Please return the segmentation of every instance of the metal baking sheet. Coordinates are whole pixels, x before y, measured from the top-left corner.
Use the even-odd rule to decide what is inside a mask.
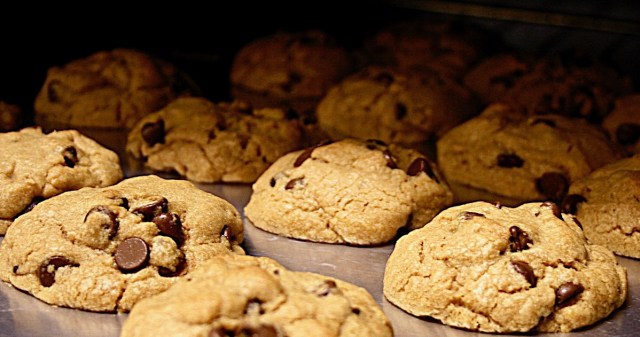
[[[245,239],[243,246],[248,255],[272,257],[291,270],[314,272],[338,278],[366,288],[380,305],[392,323],[395,335],[399,337],[427,336],[454,337],[488,336],[492,334],[467,331],[443,325],[436,320],[411,316],[385,300],[382,291],[382,279],[386,261],[393,249],[393,244],[373,247],[358,247],[307,242],[280,237],[258,229],[245,220]],[[128,314],[95,313],[51,306],[0,281],[0,336],[24,337],[59,336],[117,337]],[[626,304],[605,320],[594,325],[569,334],[537,334],[537,336],[608,337],[625,337],[638,336],[640,329],[640,261],[626,258],[618,257],[619,262],[628,269],[629,295]],[[124,134],[105,132],[83,132],[120,153],[126,177],[152,173],[123,154]],[[251,195],[251,185],[231,184],[196,184],[202,189],[229,201],[242,213]],[[176,176],[162,175],[166,177],[178,178]],[[521,335],[499,335],[501,336],[523,336]]]

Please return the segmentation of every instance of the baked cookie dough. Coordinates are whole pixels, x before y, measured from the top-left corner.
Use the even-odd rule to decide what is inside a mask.
[[[640,186],[640,154],[633,157],[621,160],[605,166],[593,172],[588,176],[573,183],[569,188],[569,192],[562,205],[563,211],[575,214],[582,225],[585,235],[592,243],[605,246],[617,254],[640,259],[640,201],[638,197],[638,190]]]
[[[340,280],[312,273],[290,271],[270,258],[233,255],[226,255],[213,258],[165,292],[142,301],[134,307],[123,327],[121,337],[168,336],[214,336],[325,337],[354,336],[389,337],[393,335],[390,322],[368,292],[364,289]]]
[[[421,143],[443,134],[448,130],[477,112],[476,102],[470,91],[449,78],[428,70],[414,71],[409,74],[392,68],[370,67],[346,78],[340,83],[332,88],[322,100],[317,109],[318,124],[332,139],[355,138],[364,140],[369,139],[379,139],[386,142],[410,145]]]
[[[62,194],[44,201],[37,205],[29,212],[19,217],[8,230],[0,246],[0,279],[52,305],[95,311],[128,311],[138,300],[165,290],[181,276],[189,273],[204,261],[218,254],[242,253],[243,228],[239,213],[231,204],[197,188],[187,181],[167,180],[154,176],[142,176],[125,180],[116,185],[103,188],[87,188]]]
[[[239,102],[215,104],[203,98],[186,97],[177,99],[160,111],[150,114],[139,121],[130,132],[126,148],[134,157],[142,159],[148,167],[158,171],[174,171],[190,180],[207,183],[218,182],[254,182],[267,167],[282,155],[302,147],[302,129],[298,121],[288,119],[284,110],[276,108],[254,109],[247,104]]]
[[[53,67],[49,69],[45,82],[35,101],[35,119],[38,124],[48,127],[66,126],[108,128],[130,128],[141,117],[162,107],[179,95],[198,91],[187,77],[170,64],[139,51],[128,49],[116,49],[112,51],[101,51],[82,59],[75,60],[61,67]]]
[[[19,106],[0,101],[0,131],[4,132],[9,131],[17,130],[22,122],[21,114],[21,110]]]
[[[632,94],[618,98],[615,102],[613,111],[603,120],[602,125],[608,132],[611,138],[626,149],[630,153],[640,153],[640,94]]]
[[[448,325],[474,330],[503,333],[532,331],[547,332],[566,332],[590,325],[606,317],[625,302],[627,294],[627,281],[626,270],[618,264],[613,254],[603,246],[589,244],[572,216],[560,213],[559,207],[551,202],[525,204],[515,209],[484,202],[475,202],[444,210],[423,228],[415,231],[399,239],[387,263],[384,278],[384,294],[389,301],[415,316],[430,316]]]
[[[249,102],[256,107],[286,107],[292,109],[302,116],[312,117],[317,104],[330,87],[353,70],[353,62],[350,54],[325,32],[317,30],[298,32],[281,32],[255,40],[244,46],[236,55],[233,62],[230,75],[233,98]]]
[[[102,187],[112,185],[121,180],[123,175],[117,154],[109,150],[75,130],[58,131],[45,134],[38,128],[26,128],[16,132],[0,133],[0,187],[0,234],[4,234],[16,217],[29,211],[37,203],[66,191],[75,190],[85,187]]]
[[[314,147],[288,154],[277,160],[253,185],[253,193],[245,209],[245,215],[255,226],[271,233],[299,239],[322,242],[361,245],[381,244],[393,239],[401,228],[408,230],[420,228],[441,210],[451,204],[452,194],[440,176],[435,165],[416,151],[377,141],[362,142],[349,139],[327,145]]]
[[[572,119],[558,115],[526,116],[518,113],[505,104],[492,104],[480,115],[454,128],[437,142],[438,163],[453,191],[457,203],[479,200],[498,201],[506,205],[516,205],[523,202],[539,200],[551,200],[559,203],[565,195],[571,182],[586,176],[593,170],[623,157],[622,150],[608,139],[607,135],[598,127],[590,124],[582,119]]]

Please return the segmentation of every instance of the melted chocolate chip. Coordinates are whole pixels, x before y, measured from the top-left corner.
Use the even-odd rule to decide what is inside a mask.
[[[439,180],[435,174],[428,159],[420,157],[412,161],[407,170],[407,174],[411,176],[415,176],[422,172],[426,173],[429,177],[439,183]]]
[[[53,256],[41,263],[36,273],[41,285],[45,287],[51,287],[55,282],[55,274],[57,270],[61,267],[68,266],[77,267],[80,265],[73,262],[67,258],[63,256]]]
[[[506,168],[519,168],[523,166],[524,162],[522,158],[515,154],[499,154],[497,157],[497,162],[498,166]]]
[[[395,106],[395,118],[398,120],[400,120],[406,117],[407,113],[407,107],[406,105],[401,103],[397,103]]]
[[[184,236],[180,218],[176,213],[163,213],[154,217],[152,220],[156,225],[161,235],[167,236],[173,239],[176,243],[179,248],[184,241]]]
[[[382,151],[385,159],[386,159],[387,163],[386,166],[392,169],[393,169],[397,168],[397,164],[394,158],[391,153],[388,149],[386,149]]]
[[[302,180],[305,178],[301,177],[299,178],[295,178],[289,181],[285,186],[285,190],[290,190],[299,185],[302,185],[304,181]]]
[[[352,313],[357,314],[355,315],[359,315],[361,312],[362,311],[358,308],[352,308]]]
[[[132,212],[136,214],[142,215],[144,221],[152,221],[154,217],[160,214],[167,212],[168,202],[166,198],[162,197],[162,198],[147,204],[139,206],[140,207],[135,208]]]
[[[141,131],[142,137],[146,143],[150,146],[160,143],[164,143],[165,131],[164,120],[160,119],[154,123],[145,123],[142,127]]]
[[[463,220],[469,220],[475,217],[480,217],[484,218],[487,217],[483,214],[475,212],[466,211],[462,213],[461,216]]]
[[[119,222],[117,218],[117,214],[115,212],[104,206],[95,206],[85,215],[84,222],[86,222],[88,217],[93,213],[99,213],[103,214],[108,217],[109,221],[105,223],[105,229],[108,233],[108,238],[111,239],[115,236],[119,227]]]
[[[120,206],[128,210],[129,208],[129,202],[127,198],[123,197],[121,198],[120,199]]]
[[[65,165],[71,168],[72,168],[78,163],[77,150],[72,146],[68,146],[63,150],[62,155],[64,159]]]
[[[584,291],[584,287],[580,284],[576,284],[571,282],[563,283],[559,288],[556,289],[556,305],[560,308],[570,306],[576,303],[578,299],[578,295]]]
[[[149,248],[146,242],[142,239],[138,237],[130,237],[121,242],[118,246],[115,253],[115,261],[119,269],[124,272],[134,272],[144,267],[148,263],[149,255]]]
[[[222,230],[221,232],[221,236],[223,236],[227,238],[227,240],[231,242],[231,241],[235,240],[235,236],[229,226],[225,225]]]
[[[626,146],[635,144],[640,138],[640,125],[633,123],[626,123],[618,126],[616,130],[616,141],[620,144]]]
[[[22,215],[29,212],[39,203],[45,200],[43,197],[34,197],[29,205],[28,205],[18,214],[14,217],[14,220],[21,215]]]
[[[158,272],[161,276],[166,277],[175,277],[180,276],[185,269],[186,267],[186,260],[182,257],[180,257],[180,259],[174,270],[164,267],[160,267],[158,268]]]
[[[321,297],[326,296],[330,294],[332,290],[337,288],[337,285],[335,281],[331,280],[325,280],[324,284],[323,285],[317,293],[317,295]]]
[[[307,159],[311,157],[313,151],[314,151],[317,146],[312,147],[308,148],[301,153],[296,159],[293,166],[296,167],[298,167],[302,165]]]
[[[14,274],[17,274],[19,267],[20,266],[13,266],[12,271]]]
[[[546,201],[541,204],[541,207],[545,207],[550,208],[555,216],[561,220],[565,220],[562,217],[560,209],[554,202],[548,201]]]
[[[557,172],[546,172],[541,177],[536,180],[536,185],[537,189],[542,195],[551,200],[555,201],[560,202],[564,196],[567,192],[569,186],[569,182],[567,178],[562,174]]]
[[[509,229],[510,234],[509,241],[509,247],[511,252],[516,252],[529,249],[529,244],[533,244],[533,241],[529,237],[527,233],[517,226],[511,226]]]
[[[62,101],[61,97],[61,93],[64,89],[64,86],[61,81],[58,80],[54,80],[50,82],[48,86],[47,91],[48,100],[53,103],[57,103]]]
[[[537,282],[537,278],[534,273],[532,268],[527,262],[521,261],[511,261],[511,264],[515,271],[524,276],[524,277],[532,287],[535,287]]]

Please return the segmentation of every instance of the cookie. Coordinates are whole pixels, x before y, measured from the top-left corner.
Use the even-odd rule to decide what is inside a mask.
[[[203,98],[194,98],[187,97],[177,99],[160,111],[150,114],[139,121],[129,133],[126,150],[137,158],[143,159],[148,167],[158,171],[175,171],[190,180],[201,182],[254,182],[265,169],[283,154],[302,147],[302,128],[297,120],[289,120],[282,109],[272,108],[255,109],[244,103],[239,102],[215,104]]]
[[[103,187],[117,183],[123,176],[118,157],[115,153],[75,130],[58,131],[45,134],[38,128],[26,128],[16,132],[0,133],[0,187],[0,234],[4,234],[15,218],[31,209],[36,203],[64,192],[85,187]]]
[[[316,30],[297,32],[281,32],[255,40],[242,47],[235,56],[230,73],[233,97],[248,102],[257,107],[286,107],[291,108],[302,116],[312,117],[317,104],[330,87],[352,71],[353,63],[350,54],[325,32]]]
[[[21,110],[19,106],[6,103],[7,102],[0,101],[0,131],[4,132],[9,131],[13,131],[19,128],[19,127],[22,122],[21,114]]]
[[[491,56],[481,60],[478,64],[471,68],[469,72],[464,75],[463,83],[476,95],[483,104],[487,104],[502,101],[507,93],[511,90],[519,79],[526,74],[531,71],[532,61],[522,56],[508,53]]]
[[[614,255],[605,247],[588,243],[572,216],[560,213],[558,206],[549,202],[524,204],[515,209],[483,202],[475,202],[444,210],[426,226],[399,239],[386,265],[383,292],[389,301],[414,316],[430,316],[452,326],[485,332],[507,333],[532,331],[547,332],[566,332],[590,325],[606,317],[625,302],[628,291],[626,269],[618,265]]]
[[[141,117],[162,107],[179,95],[198,91],[187,77],[170,64],[139,51],[128,49],[116,49],[112,51],[101,51],[82,59],[75,60],[61,67],[53,67],[48,70],[46,80],[35,101],[35,116],[37,124],[48,126],[76,126],[104,128],[130,128]]]
[[[269,232],[288,237],[319,242],[370,245],[383,243],[393,239],[400,229],[409,230],[420,228],[442,209],[451,204],[452,194],[438,173],[437,167],[416,151],[377,141],[362,142],[349,139],[327,145],[314,147],[288,154],[279,159],[263,173],[253,186],[253,193],[245,209],[245,215],[255,226]]]
[[[227,255],[213,258],[162,294],[141,301],[131,312],[123,327],[121,337],[168,336],[286,336],[290,337],[370,336],[393,336],[391,324],[369,293],[364,289],[343,281],[314,273],[289,271],[271,258]]]
[[[610,249],[617,254],[640,259],[640,201],[637,197],[640,184],[640,154],[633,157],[621,160],[605,166],[593,172],[588,176],[573,183],[569,189],[569,193],[562,204],[562,208],[565,212],[575,214],[582,225],[585,235],[592,243],[602,245]]]
[[[8,230],[0,246],[0,279],[28,293],[49,304],[92,311],[128,311],[138,300],[165,290],[181,276],[189,273],[204,261],[218,254],[242,253],[243,228],[239,214],[231,204],[197,188],[187,181],[167,180],[154,176],[142,176],[125,180],[116,185],[103,188],[87,188],[62,194],[39,203],[29,212],[19,217]]]
[[[630,153],[636,153],[640,152],[640,126],[640,94],[635,93],[621,97],[616,100],[613,111],[603,120],[602,125],[608,132],[611,138],[626,149]]]
[[[551,200],[559,203],[566,194],[568,187],[572,182],[584,177],[596,169],[623,157],[621,149],[614,144],[599,127],[590,124],[582,119],[573,119],[557,115],[529,116],[520,114],[504,104],[492,104],[482,114],[454,128],[437,142],[438,163],[451,187],[458,203],[477,200],[498,201],[506,205],[516,205],[523,202],[541,200]]]
[[[320,103],[317,110],[318,124],[332,139],[348,138],[367,139],[378,139],[387,142],[409,145],[423,143],[442,134],[475,113],[478,107],[470,91],[449,78],[425,70],[406,73],[390,68],[370,67],[348,77],[330,90]]]

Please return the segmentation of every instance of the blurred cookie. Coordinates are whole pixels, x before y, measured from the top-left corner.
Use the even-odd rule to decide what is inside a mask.
[[[389,337],[393,335],[391,324],[369,293],[364,289],[340,280],[317,274],[290,271],[270,258],[233,255],[213,257],[191,274],[163,293],[140,302],[132,311],[123,327],[121,337],[168,336],[212,336],[327,337],[354,336]]]
[[[589,244],[572,216],[560,213],[558,206],[550,202],[525,204],[517,208],[500,207],[483,201],[445,209],[426,226],[399,239],[387,263],[384,278],[384,294],[389,301],[415,316],[430,316],[446,324],[466,329],[502,333],[535,331],[544,332],[566,332],[590,325],[606,317],[625,302],[628,289],[626,270],[618,264],[613,254],[603,246]]]
[[[0,275],[1,279],[49,304],[92,311],[128,311],[138,300],[165,290],[180,276],[187,274],[204,261],[216,255],[234,252],[242,253],[243,228],[239,214],[231,204],[197,188],[187,181],[172,181],[153,176],[143,176],[128,179],[114,186],[103,188],[89,188],[65,193],[42,202],[16,220],[10,228],[0,246]]]
[[[17,130],[22,122],[21,111],[20,107],[0,101],[0,131],[4,132],[9,131]]]
[[[128,136],[127,151],[137,158],[141,158],[147,166],[158,171],[175,171],[191,180],[201,182],[254,182],[267,167],[281,156],[302,146],[302,129],[298,120],[288,120],[284,110],[276,108],[254,109],[247,104],[239,102],[215,104],[203,98],[186,97],[177,99],[161,110],[147,115],[134,126]]]
[[[595,169],[623,157],[621,149],[608,139],[603,130],[580,119],[573,119],[556,115],[534,116],[524,116],[503,104],[492,104],[482,114],[454,128],[437,142],[438,163],[453,191],[457,202],[464,202],[477,200],[498,201],[506,205],[516,205],[525,201],[548,200],[560,202],[566,193],[571,182],[586,176]]]
[[[483,59],[468,72],[464,77],[464,83],[479,99],[484,104],[502,101],[507,93],[509,92],[520,78],[531,70],[531,62],[518,55],[512,54],[499,54]]]
[[[38,128],[26,128],[16,132],[0,133],[0,186],[0,234],[4,234],[15,218],[31,209],[37,203],[66,191],[75,190],[85,187],[103,187],[117,183],[123,176],[118,156],[113,152],[75,130],[62,131],[45,134]]]
[[[379,244],[392,240],[400,228],[410,230],[422,227],[442,209],[451,204],[452,198],[451,192],[439,175],[437,169],[431,162],[416,151],[376,141],[343,140],[339,142],[290,153],[277,160],[253,185],[253,193],[245,209],[245,215],[257,227],[276,234],[311,241],[365,245]]]
[[[640,187],[640,154],[633,157],[621,160],[605,166],[593,172],[588,176],[573,183],[570,187],[569,192],[562,205],[563,211],[575,214],[582,225],[585,236],[593,243],[605,246],[617,254],[640,259],[640,201],[638,197],[638,191]]]
[[[640,126],[640,94],[632,94],[621,97],[615,101],[615,105],[613,111],[603,120],[602,125],[608,132],[611,138],[626,149],[629,153],[636,153],[640,152]]]
[[[162,107],[177,96],[197,90],[187,77],[178,71],[173,65],[136,50],[126,49],[116,49],[112,51],[101,51],[82,59],[75,60],[61,67],[53,67],[49,69],[46,80],[35,101],[36,122],[48,128],[63,125],[105,128],[130,128],[141,117]]]

